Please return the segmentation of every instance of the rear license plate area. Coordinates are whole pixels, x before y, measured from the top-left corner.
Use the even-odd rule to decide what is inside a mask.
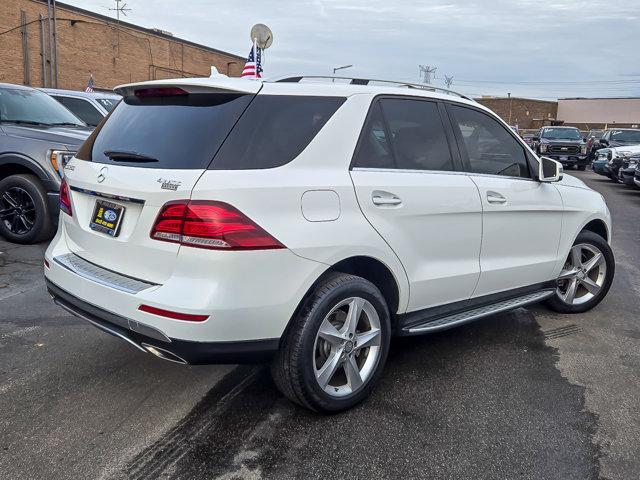
[[[115,237],[119,235],[119,230],[125,210],[124,206],[103,200],[97,200],[94,209],[89,226],[93,230]]]

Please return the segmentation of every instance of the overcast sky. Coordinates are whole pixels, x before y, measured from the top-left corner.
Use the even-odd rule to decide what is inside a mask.
[[[244,56],[250,50],[249,29],[255,23],[266,23],[274,31],[274,44],[266,53],[265,75],[298,74],[331,74],[334,67],[351,63],[354,67],[343,72],[350,75],[418,81],[418,64],[437,66],[435,85],[443,85],[444,75],[454,76],[453,89],[476,96],[491,94],[551,98],[581,96],[621,96],[640,95],[640,0],[434,0],[126,0],[130,11],[126,20],[147,27],[155,27],[170,31],[177,36]],[[71,4],[108,15],[115,0],[65,0]]]

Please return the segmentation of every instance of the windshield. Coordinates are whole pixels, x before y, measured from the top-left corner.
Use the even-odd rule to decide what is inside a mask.
[[[578,140],[582,139],[579,129],[563,128],[547,128],[542,131],[541,137],[548,139],[557,139]]]
[[[104,108],[109,112],[110,112],[114,109],[117,104],[119,100],[118,99],[106,98],[99,98],[97,99],[96,99],[102,106]]]
[[[0,88],[0,121],[41,125],[69,125],[86,126],[83,122],[63,106],[50,96],[37,90],[4,88]]]
[[[612,141],[627,142],[636,142],[640,143],[640,130],[617,130],[612,132],[609,139]]]

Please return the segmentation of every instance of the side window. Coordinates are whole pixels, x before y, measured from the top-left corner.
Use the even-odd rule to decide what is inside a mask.
[[[375,168],[395,168],[395,165],[385,127],[379,102],[375,102],[366,124],[361,135],[354,163],[354,167]]]
[[[362,134],[354,166],[373,168],[390,168],[416,170],[453,170],[453,164],[442,120],[436,102],[395,98],[386,98],[381,100],[373,107]]]
[[[381,105],[388,127],[397,168],[404,169],[449,171],[454,169],[443,123],[436,103],[429,101],[402,99],[382,99]]]
[[[103,118],[103,115],[89,102],[85,100],[77,98],[57,96],[56,99],[78,117],[90,126],[97,126]]]
[[[455,119],[453,124],[458,127],[461,136],[468,156],[471,172],[477,173],[530,178],[529,168],[524,147],[498,122],[488,115],[473,109],[455,105],[450,105]]]

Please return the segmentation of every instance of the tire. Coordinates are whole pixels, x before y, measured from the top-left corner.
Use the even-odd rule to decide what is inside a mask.
[[[586,165],[580,165],[576,168],[580,171],[585,171],[586,169]]]
[[[382,373],[387,357],[391,332],[389,311],[385,299],[377,287],[363,278],[351,274],[332,273],[320,282],[307,297],[284,335],[278,352],[271,365],[272,376],[278,389],[293,402],[317,412],[333,413],[346,410],[356,405],[368,396]],[[355,323],[347,321],[352,308],[356,311],[361,305],[360,315]],[[356,324],[355,334],[350,338],[348,325]],[[322,375],[332,370],[334,374]],[[321,325],[324,331],[320,335]],[[366,341],[368,346],[362,347]]]
[[[0,234],[7,240],[14,243],[23,244],[37,243],[50,238],[54,229],[47,201],[47,195],[40,181],[34,175],[26,174],[16,174],[5,178],[0,183]]]
[[[615,272],[615,262],[613,253],[609,245],[601,236],[589,231],[582,231],[577,237],[570,251],[566,262],[558,279],[558,287],[553,296],[546,303],[552,310],[563,313],[580,313],[590,310],[600,303],[609,291]],[[595,260],[598,254],[602,255],[599,260]],[[571,288],[573,288],[573,295],[571,295]]]

